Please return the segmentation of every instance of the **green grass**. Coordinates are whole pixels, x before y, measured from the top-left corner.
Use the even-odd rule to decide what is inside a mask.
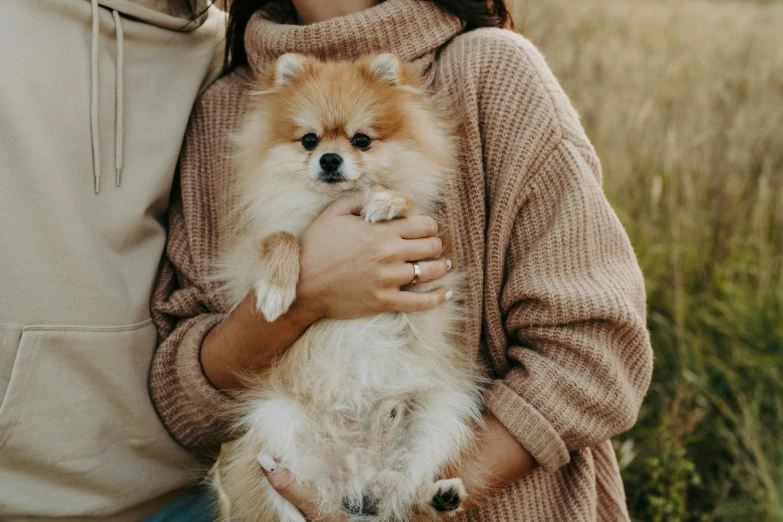
[[[638,521],[783,521],[783,3],[686,0],[517,0],[517,28],[539,46],[572,99],[603,162],[605,191],[632,238],[648,287],[649,320],[656,360],[653,381],[636,427],[616,440],[631,515]]]

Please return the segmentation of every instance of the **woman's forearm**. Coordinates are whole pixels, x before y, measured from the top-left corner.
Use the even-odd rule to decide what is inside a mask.
[[[267,322],[261,313],[255,311],[252,299],[248,298],[239,305],[222,324],[212,329],[203,342],[201,352],[201,363],[207,379],[217,388],[227,390],[242,388],[242,384],[238,376],[243,373],[257,372],[270,364],[283,351],[299,338],[309,326],[319,318],[317,312],[296,301],[285,314],[273,322]]]
[[[489,429],[487,438],[480,447],[479,458],[488,468],[494,470],[493,487],[505,487],[537,468],[538,464],[532,456],[505,427],[501,424],[499,420],[490,414],[485,414],[485,421]]]
[[[480,439],[476,454],[467,464],[469,471],[465,477],[478,477],[490,490],[495,491],[502,489],[536,469],[538,465],[532,456],[503,425],[499,420],[490,413],[485,413],[484,418],[487,430]],[[470,490],[473,486],[469,483],[465,483],[466,487]]]

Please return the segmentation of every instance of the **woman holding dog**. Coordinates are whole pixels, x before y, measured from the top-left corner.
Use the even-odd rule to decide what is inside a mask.
[[[182,151],[180,180],[169,210],[169,240],[153,302],[153,315],[162,339],[151,372],[151,392],[156,408],[172,435],[185,447],[206,455],[218,449],[230,420],[231,392],[242,386],[235,375],[265,367],[320,317],[349,318],[389,311],[412,311],[435,307],[447,299],[447,287],[421,294],[398,290],[415,276],[410,263],[418,261],[422,281],[436,281],[456,262],[470,277],[463,297],[466,303],[465,346],[484,362],[492,381],[485,394],[489,432],[473,465],[491,470],[498,492],[489,502],[464,516],[467,521],[595,521],[629,520],[618,465],[609,439],[632,427],[649,382],[653,362],[645,322],[644,283],[630,243],[601,190],[600,164],[568,100],[534,46],[509,29],[511,21],[504,1],[342,0],[233,0],[228,28],[226,73],[197,102]],[[368,53],[390,52],[415,65],[435,93],[446,97],[459,116],[459,180],[447,196],[443,244],[433,219],[421,216],[373,225],[357,217],[352,200],[338,200],[316,220],[301,240],[300,281],[294,306],[278,320],[267,323],[248,299],[226,317],[226,305],[210,291],[209,266],[218,249],[222,192],[230,175],[231,133],[241,121],[251,77],[263,73],[280,55],[290,52],[315,55],[325,59],[352,59]],[[312,519],[307,492],[295,486],[284,468],[266,473],[274,487]]]

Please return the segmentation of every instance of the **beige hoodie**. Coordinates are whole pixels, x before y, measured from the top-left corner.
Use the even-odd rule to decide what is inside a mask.
[[[148,373],[157,338],[149,313],[150,295],[166,237],[164,222],[178,154],[192,105],[219,52],[221,16],[203,0],[2,0],[0,7],[0,299],[0,521],[28,517],[88,517],[127,513],[120,519],[137,520],[147,513],[135,507],[193,483],[196,462],[166,433],[148,396]]]

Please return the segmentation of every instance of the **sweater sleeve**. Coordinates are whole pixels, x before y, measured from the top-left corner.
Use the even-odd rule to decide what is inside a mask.
[[[168,215],[168,241],[151,302],[152,316],[159,331],[159,345],[152,363],[149,385],[152,400],[161,419],[174,438],[185,447],[202,454],[213,454],[225,439],[231,420],[232,398],[212,385],[205,376],[200,361],[201,346],[206,335],[225,318],[226,306],[219,299],[208,277],[211,262],[218,250],[216,216],[221,214],[228,154],[222,153],[234,109],[227,101],[220,80],[203,95],[194,108],[180,158],[179,174],[173,190]],[[209,112],[224,107],[222,120],[208,117]]]
[[[504,264],[505,281],[500,298],[501,313],[508,340],[506,355],[508,367],[501,380],[494,381],[486,396],[487,407],[547,471],[554,470],[570,461],[569,451],[598,444],[633,426],[651,377],[652,353],[645,321],[645,293],[643,279],[628,238],[601,189],[592,149],[564,141],[557,145],[521,189]]]
[[[465,106],[465,113],[477,123],[481,137],[466,137],[480,144],[486,178],[487,215],[483,325],[488,361],[495,379],[485,394],[486,407],[526,448],[544,470],[553,471],[569,462],[571,450],[594,446],[633,426],[652,374],[652,351],[646,326],[644,281],[628,237],[601,189],[601,165],[571,104],[536,47],[513,31],[489,28],[470,31],[457,38],[443,57],[445,80]]]
[[[190,277],[194,267],[189,256],[185,222],[182,211],[181,193],[177,190],[169,214],[169,239],[152,302],[153,317],[158,327],[160,343],[153,360],[149,382],[151,396],[157,411],[172,436],[182,445],[203,454],[210,454],[219,447],[221,436],[227,429],[228,412],[233,402],[231,398],[212,386],[204,375],[200,360],[201,345],[208,332],[223,319],[224,315],[205,306],[202,291]]]

